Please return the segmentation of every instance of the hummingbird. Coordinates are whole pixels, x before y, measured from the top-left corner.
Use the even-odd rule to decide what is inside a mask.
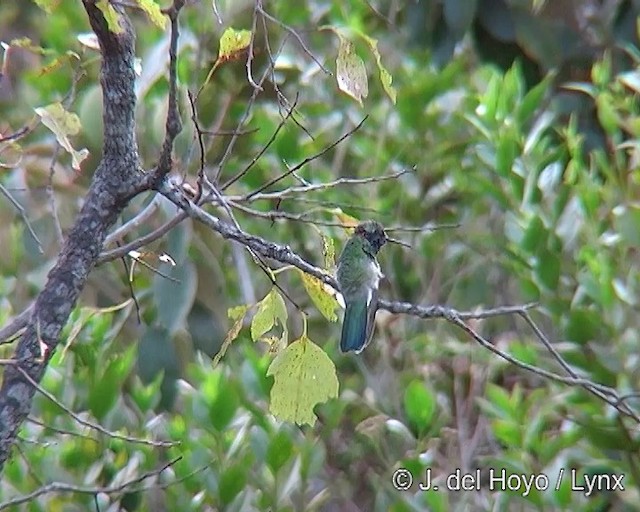
[[[375,316],[377,308],[377,292],[380,279],[384,277],[375,256],[384,244],[389,240],[382,225],[378,222],[369,220],[361,222],[355,229],[353,234],[346,244],[339,258],[337,269],[337,279],[346,307],[342,329],[340,345],[342,352],[354,351],[358,353],[362,352],[371,340],[373,332]]]

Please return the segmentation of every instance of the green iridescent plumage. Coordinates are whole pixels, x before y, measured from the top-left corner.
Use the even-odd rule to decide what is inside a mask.
[[[359,354],[370,341],[372,336],[377,305],[377,292],[379,281],[383,276],[376,258],[377,253],[386,242],[387,238],[382,225],[374,221],[365,221],[357,226],[353,235],[346,244],[339,258],[337,273],[337,278],[346,306],[341,338],[340,347],[343,352],[354,351]]]

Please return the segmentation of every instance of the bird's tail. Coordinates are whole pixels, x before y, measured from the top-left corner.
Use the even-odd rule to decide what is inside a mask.
[[[347,303],[344,318],[340,346],[342,352],[354,351],[359,354],[364,348],[367,341],[367,324],[368,320],[367,301],[363,299]]]

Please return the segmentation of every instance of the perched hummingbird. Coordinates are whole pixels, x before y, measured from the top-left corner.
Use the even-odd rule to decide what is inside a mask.
[[[353,235],[347,242],[339,258],[337,270],[337,278],[346,307],[341,338],[340,347],[343,352],[354,351],[359,354],[368,344],[372,338],[375,316],[377,308],[377,293],[379,282],[383,275],[376,258],[378,252],[388,239],[382,225],[375,221],[364,221],[357,226]]]

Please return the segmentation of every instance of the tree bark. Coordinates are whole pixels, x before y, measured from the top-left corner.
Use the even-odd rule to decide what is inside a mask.
[[[122,31],[117,34],[110,32],[102,13],[92,0],[82,0],[90,23],[99,40],[102,56],[101,82],[103,95],[104,143],[102,158],[74,225],[70,231],[55,265],[49,273],[46,284],[37,298],[25,331],[18,342],[14,357],[16,364],[6,366],[0,391],[0,471],[10,455],[19,429],[30,411],[35,388],[24,376],[20,369],[38,383],[41,379],[49,360],[59,341],[60,334],[100,253],[108,231],[130,199],[145,188],[144,176],[139,169],[134,117],[136,101],[134,90],[135,73],[134,68],[135,35],[129,19],[120,7],[114,6],[119,15]]]

